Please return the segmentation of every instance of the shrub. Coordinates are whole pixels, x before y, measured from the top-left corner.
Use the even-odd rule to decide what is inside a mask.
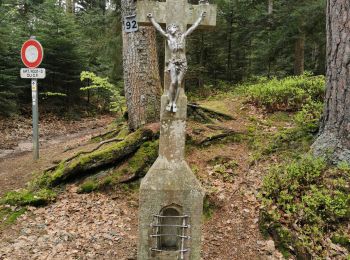
[[[323,112],[323,103],[319,102],[313,102],[313,101],[309,103],[304,105],[301,110],[295,116],[295,121],[297,124],[303,131],[311,133],[315,133],[318,131],[319,127],[320,120]]]
[[[272,167],[269,173],[264,179],[261,194],[264,206],[264,210],[272,224],[282,226],[292,232],[296,238],[294,241],[289,241],[289,246],[293,248],[296,244],[301,245],[314,256],[322,257],[326,257],[329,252],[329,247],[325,246],[325,242],[329,237],[333,237],[337,238],[341,234],[348,232],[348,224],[350,220],[350,189],[349,185],[350,181],[350,168],[344,164],[339,166],[330,168],[324,159],[308,156],[284,165]],[[344,242],[347,238],[342,238],[340,242]]]
[[[108,101],[103,106],[108,107],[111,112],[119,112],[117,111],[123,112],[123,108],[125,101],[124,97],[121,96],[120,92],[121,86],[116,86],[110,83],[107,78],[103,78],[99,77],[92,72],[82,71],[80,77],[82,81],[86,81],[91,84],[85,87],[80,88],[80,90],[85,91],[90,91],[95,92],[101,95],[101,90],[105,92],[105,96],[102,97],[102,100]]]
[[[263,107],[269,112],[278,111],[298,111],[306,104],[313,102],[322,102],[325,88],[325,80],[324,76],[312,76],[308,74],[305,74],[301,76],[288,77],[280,80],[275,78],[268,80],[264,79],[253,85],[248,86],[246,91],[249,101],[258,106]]]

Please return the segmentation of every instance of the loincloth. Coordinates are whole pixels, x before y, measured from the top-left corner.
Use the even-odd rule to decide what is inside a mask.
[[[167,67],[166,71],[170,72],[171,69],[174,65],[176,73],[179,74],[181,72],[186,73],[188,67],[187,66],[187,61],[184,59],[170,59],[167,64]]]

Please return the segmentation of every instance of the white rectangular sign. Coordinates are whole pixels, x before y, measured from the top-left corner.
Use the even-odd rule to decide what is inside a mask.
[[[46,76],[46,70],[43,68],[37,68],[33,69],[27,68],[23,68],[20,70],[20,74],[21,78],[28,78],[32,79],[33,78],[40,79],[44,79]]]
[[[138,25],[136,19],[136,15],[133,15],[129,16],[125,16],[124,19],[124,28],[125,32],[133,32],[138,31]]]

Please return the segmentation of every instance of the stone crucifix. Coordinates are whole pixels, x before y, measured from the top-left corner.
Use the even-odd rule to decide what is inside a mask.
[[[158,2],[146,0],[137,0],[137,6],[136,19],[140,25],[153,25],[166,38],[165,55],[164,93],[161,98],[159,156],[140,183],[139,223],[138,260],[200,260],[201,246],[201,229],[204,191],[185,159],[186,122],[187,114],[187,98],[185,94],[183,81],[187,67],[185,51],[185,37],[197,28],[216,25],[216,6],[208,4],[205,0],[201,0],[199,5],[188,4],[186,0],[166,0],[166,2]]]
[[[145,0],[141,1],[137,1],[137,20],[140,25],[152,25],[166,38],[165,55],[165,60],[166,68],[164,78],[164,93],[168,98],[168,103],[166,107],[166,111],[177,112],[177,101],[180,94],[183,90],[184,83],[183,80],[187,70],[186,49],[186,37],[198,27],[208,27],[216,25],[216,6],[202,0],[199,1],[199,5],[194,5],[188,4],[187,0],[168,0],[165,2],[159,2]],[[161,25],[166,27],[165,31],[162,29]],[[191,28],[187,29],[188,25]]]

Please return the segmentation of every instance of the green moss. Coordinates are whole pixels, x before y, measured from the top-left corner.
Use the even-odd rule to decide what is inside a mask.
[[[125,138],[130,134],[130,130],[128,129],[127,125],[124,125],[120,130],[117,136],[117,138],[121,138],[121,139]]]
[[[0,205],[0,230],[5,227],[12,224],[22,215],[26,212],[26,208],[18,208],[14,210],[10,209],[12,208],[2,207]]]
[[[340,233],[336,233],[338,234],[334,234],[331,238],[332,242],[340,245],[347,248],[349,251],[350,249],[350,238],[348,234]]]
[[[14,223],[18,218],[26,212],[26,209],[24,208],[22,208],[18,210],[13,212],[10,214],[5,222],[5,224],[9,225],[10,224]]]
[[[107,176],[100,179],[90,180],[85,181],[82,185],[80,185],[79,191],[83,193],[98,190],[102,190],[108,187],[111,187],[118,184],[123,176],[128,175],[132,175],[136,176],[141,177],[145,174],[158,156],[158,148],[159,144],[158,140],[154,141],[150,141],[143,143],[134,155],[127,161],[126,165],[124,165],[120,168]],[[121,188],[127,191],[133,190],[138,187],[138,185],[134,186],[131,184],[122,184]]]
[[[103,190],[114,185],[118,183],[120,178],[122,175],[121,170],[116,170],[118,171],[114,171],[111,175],[105,176],[99,179],[98,178],[88,179],[86,180],[79,186],[78,193],[89,193],[94,191]]]
[[[129,169],[131,173],[135,173],[140,170],[140,167],[144,168],[144,167],[152,165],[156,158],[157,158],[158,154],[159,141],[157,140],[155,141],[149,141],[144,143],[138,150],[132,158],[128,161]]]
[[[127,125],[125,123],[121,123],[116,121],[113,121],[107,128],[108,132],[105,134],[100,135],[91,139],[92,142],[99,142],[117,137],[119,138],[123,138],[127,135],[125,129],[127,129]],[[124,133],[120,134],[122,130],[123,132]]]
[[[97,182],[93,180],[89,180],[83,183],[83,184],[79,186],[78,193],[89,193],[98,189],[98,182]]]
[[[205,196],[203,203],[203,216],[205,220],[208,220],[212,218],[215,208],[215,205],[212,203],[211,202],[209,196]]]
[[[219,112],[225,114],[229,115],[230,113],[230,111],[228,109],[227,103],[226,103],[221,100],[206,100],[205,102],[201,102],[201,104],[202,106],[211,110]]]
[[[113,163],[116,159],[123,156],[119,154],[127,155],[131,153],[136,149],[143,143],[145,139],[150,139],[153,135],[152,131],[147,129],[140,129],[135,132],[126,136],[124,140],[120,142],[107,145],[100,149],[88,154],[83,154],[69,162],[61,162],[59,166],[52,173],[44,173],[50,177],[46,177],[47,182],[47,186],[55,186],[71,178],[75,178],[77,173],[83,173],[88,170],[92,170],[101,166],[104,165]]]
[[[26,205],[37,206],[45,205],[52,201],[56,198],[56,193],[51,190],[47,189],[43,189],[36,191],[31,191],[24,189],[23,189],[19,191],[14,191],[6,193],[5,195],[0,201],[1,204],[15,205],[26,206]]]

